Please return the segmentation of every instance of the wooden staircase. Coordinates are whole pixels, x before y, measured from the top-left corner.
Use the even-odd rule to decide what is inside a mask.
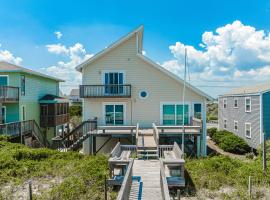
[[[158,151],[158,146],[154,136],[154,133],[148,132],[143,132],[143,130],[140,132],[139,132],[137,140],[137,154],[138,158],[147,159],[157,159],[159,158]]]

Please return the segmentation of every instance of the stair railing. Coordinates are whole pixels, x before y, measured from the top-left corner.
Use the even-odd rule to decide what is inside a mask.
[[[160,180],[161,192],[163,200],[170,200],[169,189],[168,190],[168,185],[165,173],[164,164],[163,166],[163,161],[160,160]]]

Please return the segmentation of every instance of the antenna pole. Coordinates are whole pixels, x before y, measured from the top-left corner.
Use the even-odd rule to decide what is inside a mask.
[[[182,139],[182,150],[184,153],[184,142],[185,136],[184,138],[185,132],[185,126],[184,128],[185,124],[185,98],[186,82],[186,76],[187,60],[187,50],[185,47],[185,54],[184,69],[184,82],[183,91],[182,98],[183,96],[182,103],[183,104],[182,107],[183,105],[182,111],[183,109],[182,118],[182,124],[183,128]]]

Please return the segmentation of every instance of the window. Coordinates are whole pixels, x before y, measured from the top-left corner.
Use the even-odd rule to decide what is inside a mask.
[[[238,121],[234,121],[234,130],[237,131],[238,129]]]
[[[194,109],[194,117],[200,119],[202,118],[202,104],[200,103],[194,103],[193,107]]]
[[[124,82],[124,76],[123,72],[107,72],[105,73],[104,74],[104,78],[105,90],[105,94],[123,94],[124,90],[123,86]]]
[[[245,112],[251,112],[251,98],[250,97],[246,97],[245,100]]]
[[[223,101],[223,108],[225,108],[226,110],[227,106],[227,98],[224,98]]]
[[[106,125],[123,125],[124,123],[124,105],[122,104],[109,104],[105,105],[105,121]]]
[[[25,96],[25,75],[21,75],[21,95],[24,96]]]
[[[0,75],[0,86],[7,86],[8,84],[8,76],[6,75]]]
[[[146,99],[148,96],[148,92],[144,90],[140,91],[139,95],[141,99]]]
[[[234,108],[238,108],[238,99],[234,99]]]
[[[245,134],[247,138],[251,138],[251,123],[245,123]]]
[[[224,119],[224,129],[227,129],[227,119]]]
[[[183,123],[183,111],[184,113],[184,124],[188,124],[189,122],[189,106],[187,105],[184,106],[180,104],[164,104],[162,107],[162,108],[163,125],[182,125]]]

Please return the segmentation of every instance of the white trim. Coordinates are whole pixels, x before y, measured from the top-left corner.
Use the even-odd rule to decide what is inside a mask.
[[[228,107],[228,102],[227,98],[223,98],[223,109],[227,109]],[[226,100],[226,104],[225,103]],[[224,106],[226,105],[226,107]]]
[[[163,105],[175,105],[173,106],[179,105],[183,105],[183,102],[181,101],[175,101],[169,102],[171,101],[166,102],[165,100],[165,102],[161,101],[160,104],[160,125],[163,125]],[[191,111],[191,104],[192,106],[191,102],[185,102],[185,105],[188,105],[189,109],[188,116],[189,114],[188,119],[188,123],[190,123]],[[176,118],[176,114],[175,117]],[[176,119],[175,120],[176,123]]]
[[[106,125],[106,120],[105,113],[106,115],[105,106],[108,105],[123,105],[123,125],[126,125],[127,124],[126,117],[126,102],[102,102],[102,124],[105,125]]]
[[[251,123],[247,122],[245,124],[245,137],[251,139],[252,133]],[[246,134],[247,128],[246,130],[246,125],[250,125],[250,136],[247,136]]]
[[[7,112],[6,114],[7,111],[6,106],[2,106],[3,109],[4,107],[5,113],[4,117],[5,119],[5,123],[7,123],[6,120],[6,116]],[[3,119],[2,118],[2,120],[3,120]]]
[[[139,54],[136,55],[147,63],[154,67],[160,71],[164,73],[178,82],[182,84],[184,84],[184,80],[183,80],[179,77],[173,73],[169,71],[163,67],[159,65],[153,61],[149,58],[139,53]],[[211,100],[215,100],[212,97],[203,92],[197,88],[188,83],[186,83],[186,87],[190,89],[201,96],[211,101]]]
[[[140,99],[142,99],[143,100],[148,98],[149,94],[150,93],[146,90],[142,89],[143,90],[140,90],[138,94]],[[141,96],[141,92],[146,92],[146,96],[144,97]]]
[[[9,75],[0,75],[0,77],[7,77],[7,86],[9,86]]]
[[[24,121],[25,120],[27,119],[26,112],[26,105],[21,105],[21,121]],[[23,106],[24,108],[25,114],[24,112],[25,116],[25,119],[24,120],[23,119]]]
[[[263,94],[260,94],[260,145],[263,141]]]
[[[252,108],[251,97],[245,97],[245,111],[246,113],[250,113],[252,110]],[[247,108],[246,100],[249,99],[250,101],[250,109],[251,110],[247,111],[246,107]]]
[[[124,70],[102,70],[102,74],[101,72],[102,76],[102,83],[100,84],[105,84],[105,73],[123,73],[123,84],[126,84],[126,71]]]
[[[234,108],[237,109],[238,108],[239,100],[238,98],[233,98]],[[237,106],[235,106],[235,101],[237,101]]]
[[[234,126],[233,128],[235,132],[236,130],[238,133],[239,128],[239,124],[238,121],[234,120],[234,125],[233,123]],[[235,129],[235,124],[236,122],[237,124],[237,129]]]

